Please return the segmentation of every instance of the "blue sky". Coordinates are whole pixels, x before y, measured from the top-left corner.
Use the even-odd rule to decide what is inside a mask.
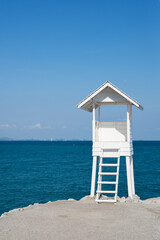
[[[92,114],[75,108],[78,103],[107,80],[109,80],[136,100],[140,102],[144,108],[143,113],[134,107],[133,114],[133,139],[160,140],[160,108],[159,104],[160,88],[160,0],[125,1],[115,0],[96,1],[92,0],[70,1],[51,1],[33,0],[23,1],[0,0],[0,6],[0,87],[0,137],[7,137],[17,139],[33,138],[42,139],[50,138],[57,139],[91,139],[91,124]],[[114,110],[109,109],[104,112],[106,116],[115,114]],[[121,115],[120,110],[116,110],[117,116]]]

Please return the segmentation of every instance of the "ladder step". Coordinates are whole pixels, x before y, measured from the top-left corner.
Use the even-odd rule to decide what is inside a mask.
[[[105,158],[119,158],[121,156],[114,154],[115,155],[104,154],[104,153],[100,155],[100,157]]]
[[[116,191],[109,191],[101,190],[97,190],[97,193],[116,193]]]
[[[120,165],[118,164],[106,164],[102,163],[104,164],[99,164],[99,166],[105,166],[108,167],[106,166],[110,167],[108,166],[113,167],[111,166],[116,167]]]
[[[98,184],[119,184],[117,182],[111,181],[98,181]]]
[[[113,199],[104,200],[100,199],[102,200],[96,200],[96,202],[111,202],[115,203],[117,201]]]
[[[116,172],[102,172],[104,173],[100,172],[99,171],[99,175],[118,175],[118,173]]]

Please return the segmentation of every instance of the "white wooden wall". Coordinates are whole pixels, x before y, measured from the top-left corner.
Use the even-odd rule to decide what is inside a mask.
[[[105,141],[114,142],[123,142],[127,141],[127,122],[102,122],[96,121],[95,124],[95,141],[98,142],[107,142]]]

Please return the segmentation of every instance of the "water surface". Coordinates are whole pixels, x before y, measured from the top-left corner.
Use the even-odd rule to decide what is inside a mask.
[[[77,199],[77,200],[90,193],[91,170],[92,166],[92,143],[88,141],[64,141],[42,142],[34,142],[0,142],[0,214],[15,208],[24,207],[30,204],[37,203],[45,203],[45,202],[71,198]],[[160,141],[134,141],[134,159],[135,181],[136,193],[143,199],[160,196]],[[125,159],[121,158],[119,182],[119,196],[127,196],[126,170],[125,165]]]

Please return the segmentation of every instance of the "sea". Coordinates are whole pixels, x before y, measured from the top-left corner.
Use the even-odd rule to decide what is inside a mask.
[[[4,141],[0,141],[0,214],[16,208],[22,208],[35,203],[45,203],[49,201],[65,200],[71,198],[78,200],[85,196],[90,194],[90,190],[92,166],[92,141]],[[149,198],[160,197],[160,141],[134,141],[134,173],[136,194],[143,200]],[[127,188],[126,171],[125,158],[121,156],[120,165],[120,169],[118,193],[119,197],[127,196]]]

